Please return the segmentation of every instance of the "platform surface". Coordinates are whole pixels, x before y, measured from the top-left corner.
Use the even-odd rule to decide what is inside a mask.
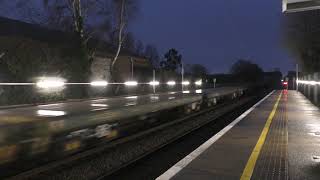
[[[215,179],[219,180],[240,179],[263,179],[270,180],[275,179],[279,180],[286,179],[320,179],[320,113],[319,108],[315,106],[301,94],[295,91],[275,91],[254,107],[237,119],[227,127],[179,162],[158,178],[157,180],[171,179],[176,180],[211,180]]]

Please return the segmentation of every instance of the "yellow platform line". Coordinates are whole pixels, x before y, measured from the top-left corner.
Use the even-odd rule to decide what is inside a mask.
[[[270,127],[275,114],[282,95],[282,92],[281,92],[274,106],[272,111],[269,116],[266,123],[258,140],[252,152],[244,170],[240,179],[241,180],[250,180],[254,170],[256,162],[259,156],[261,150],[266,138]]]

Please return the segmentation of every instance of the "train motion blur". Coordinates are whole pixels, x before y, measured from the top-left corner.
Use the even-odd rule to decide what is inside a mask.
[[[202,90],[202,89],[179,92],[172,92],[139,96],[129,96],[117,98],[90,100],[77,104],[65,103],[49,109],[50,105],[44,105],[21,108],[16,108],[13,112],[22,112],[19,114],[9,114],[10,110],[0,110],[1,116],[5,118],[0,119],[0,167],[5,167],[22,162],[37,162],[42,163],[61,158],[94,147],[107,143],[113,140],[128,136],[138,132],[143,131],[169,121],[212,107],[219,103],[233,100],[244,95],[249,88],[237,86],[239,87],[226,87]],[[68,108],[72,109],[75,113],[68,114],[57,107]],[[88,110],[83,104],[88,104],[92,109]],[[28,115],[24,116],[27,111]]]

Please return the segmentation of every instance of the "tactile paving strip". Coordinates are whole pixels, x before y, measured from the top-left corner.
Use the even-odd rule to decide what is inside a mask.
[[[287,95],[285,92],[279,105],[271,125],[265,142],[262,148],[251,179],[276,180],[288,180],[288,154],[287,150],[288,140],[288,121],[286,108],[287,100]]]

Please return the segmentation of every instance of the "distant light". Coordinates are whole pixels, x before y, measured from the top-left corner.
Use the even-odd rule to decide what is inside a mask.
[[[48,77],[50,78],[43,78],[39,80],[36,84],[37,87],[40,88],[56,88],[63,87],[65,84],[63,80],[59,78],[52,78]]]
[[[108,105],[106,104],[91,104],[91,106],[96,107],[108,107]]]
[[[282,78],[281,82],[285,81],[283,80]]]
[[[152,81],[148,83],[150,84],[148,85],[157,86],[161,83],[158,81]]]
[[[178,92],[170,92],[167,94],[176,94]]]
[[[66,114],[64,111],[60,111],[46,110],[38,110],[37,113],[38,115],[43,116],[54,116],[54,117],[58,116],[62,116]]]
[[[195,82],[196,85],[201,86],[202,84],[202,80],[199,80]]]
[[[183,80],[182,85],[189,85],[191,83],[188,81],[184,81]]]
[[[135,81],[128,81],[124,83],[126,86],[136,86],[139,84]]]
[[[283,82],[284,85],[287,85],[289,83],[287,82]]]
[[[108,82],[106,81],[94,81],[89,84],[92,86],[107,86],[108,84]]]
[[[202,93],[202,89],[200,89],[196,90],[197,95],[198,94],[201,94]]]
[[[183,94],[187,94],[191,92],[189,91],[183,91]]]
[[[139,97],[137,96],[129,96],[124,98],[128,99],[137,99]]]
[[[172,86],[173,86],[177,83],[174,81],[169,81],[168,80],[167,85]]]

